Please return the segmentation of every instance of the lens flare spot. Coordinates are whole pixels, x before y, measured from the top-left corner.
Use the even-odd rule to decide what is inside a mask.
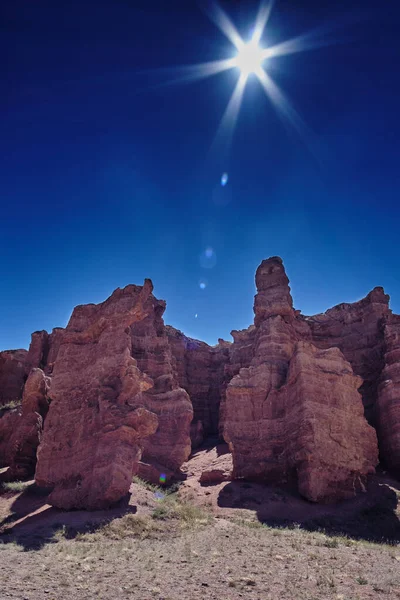
[[[212,247],[208,247],[201,253],[200,258],[200,264],[202,268],[209,269],[213,268],[216,264],[217,260],[215,251]]]
[[[199,318],[198,317],[198,314],[197,313],[194,315],[195,319]]]
[[[166,482],[166,474],[162,473],[161,473],[159,479],[159,481],[161,484],[165,484]]]
[[[228,178],[228,173],[224,172],[221,177],[221,186],[224,187],[227,185],[229,177]]]
[[[206,289],[207,285],[207,281],[203,279],[199,281],[199,286],[201,290],[202,290]]]

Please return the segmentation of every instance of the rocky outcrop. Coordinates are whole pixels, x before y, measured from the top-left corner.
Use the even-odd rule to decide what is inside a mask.
[[[237,478],[260,479],[277,482],[297,480],[299,491],[312,501],[330,501],[349,497],[364,486],[367,475],[374,471],[377,460],[376,434],[364,418],[361,398],[357,390],[363,381],[354,374],[338,348],[321,351],[308,341],[311,336],[308,326],[297,311],[293,310],[288,280],[281,259],[274,257],[262,262],[256,274],[257,293],[254,304],[255,328],[251,335],[253,349],[246,352],[252,357],[249,367],[240,369],[227,386],[225,409],[224,436],[230,447],[233,457],[233,476]]]
[[[378,390],[377,409],[377,427],[381,457],[385,465],[398,477],[400,477],[400,315],[392,315],[385,325],[384,329],[385,351],[384,361],[385,365],[382,374]]]
[[[43,426],[43,421],[48,411],[49,401],[50,378],[45,376],[41,369],[32,369],[24,388],[21,408],[3,416],[3,418],[12,420],[12,428],[5,447],[2,462],[8,469],[2,478],[10,481],[21,480],[33,475],[35,471],[36,461],[36,454],[41,438]]]
[[[216,346],[212,347],[205,343],[185,336],[182,332],[168,325],[166,329],[173,358],[174,373],[179,383],[189,394],[193,407],[193,420],[191,430],[192,448],[196,448],[206,437],[212,436],[218,433],[221,396],[223,387],[225,366],[228,362],[230,343],[220,340]]]
[[[54,488],[48,499],[55,506],[66,509],[77,508],[99,509],[115,502],[128,492],[133,476],[137,470],[144,439],[155,432],[158,425],[157,416],[144,408],[143,393],[153,385],[152,381],[138,369],[132,355],[130,327],[147,316],[145,306],[152,291],[152,283],[147,279],[143,287],[131,285],[115,291],[109,299],[98,305],[76,306],[67,327],[53,370],[51,403],[38,453],[38,460],[35,478],[39,485]]]
[[[21,349],[19,350],[9,350],[0,352],[0,407],[10,402],[16,401],[22,399],[22,392],[27,374],[27,358],[28,354],[26,350]]]
[[[130,329],[133,356],[137,362],[138,368],[152,378],[154,385],[143,393],[142,399],[144,406],[157,415],[159,423],[157,431],[144,441],[144,451],[139,467],[139,476],[153,483],[167,483],[176,478],[180,477],[179,469],[189,456],[191,450],[190,431],[190,426],[193,416],[193,410],[189,395],[179,384],[172,367],[172,355],[163,319],[163,315],[166,305],[165,301],[156,299],[153,295],[149,295],[144,305],[146,317],[133,323]]]
[[[0,469],[8,467],[10,442],[10,439],[16,429],[21,416],[21,405],[11,408],[0,408]]]
[[[357,302],[340,304],[328,310],[324,313],[305,318],[311,332],[312,342],[319,348],[326,349],[332,347],[338,347],[352,366],[354,372],[363,379],[360,389],[365,409],[365,415],[371,424],[376,424],[375,405],[377,398],[377,390],[384,364],[385,341],[384,336],[384,323],[391,314],[389,307],[389,296],[385,294],[383,288],[377,286],[363,299]]]
[[[27,371],[28,375],[32,368],[41,368],[47,375],[51,374],[64,334],[64,328],[54,328],[51,334],[44,330],[32,333],[30,346],[28,351],[27,360]]]
[[[262,261],[256,273],[257,294],[254,299],[254,324],[244,330],[232,332],[233,343],[221,341],[212,347],[164,324],[165,302],[153,297],[150,279],[142,287],[132,285],[117,290],[102,304],[76,307],[66,329],[34,332],[29,350],[0,351],[0,465],[9,467],[7,474],[21,478],[33,472],[36,453],[50,396],[52,400],[38,452],[37,482],[54,488],[50,502],[59,507],[99,508],[115,502],[127,491],[133,472],[154,483],[167,483],[182,476],[180,468],[191,452],[207,438],[223,435],[233,454],[233,468],[228,467],[229,457],[220,460],[202,476],[202,482],[222,481],[234,477],[278,482],[295,481],[301,493],[312,501],[328,501],[346,498],[363,489],[377,462],[376,435],[363,416],[377,429],[382,462],[395,473],[400,473],[400,317],[392,314],[383,288],[375,288],[362,300],[333,307],[320,315],[304,316],[293,307],[289,281],[279,256]],[[1,409],[1,405],[20,398],[28,374],[21,406]],[[52,375],[51,394],[47,389]]]

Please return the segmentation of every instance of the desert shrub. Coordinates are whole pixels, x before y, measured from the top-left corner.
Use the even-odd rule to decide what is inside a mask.
[[[20,399],[13,399],[5,404],[0,406],[0,417],[3,410],[4,412],[10,410],[20,407],[22,404],[22,400]]]
[[[2,489],[7,492],[11,492],[16,493],[22,492],[29,488],[29,487],[33,485],[31,481],[17,481],[15,482],[3,482],[2,485]]]

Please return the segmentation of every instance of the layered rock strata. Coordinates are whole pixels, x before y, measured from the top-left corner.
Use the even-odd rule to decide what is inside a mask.
[[[138,369],[131,353],[132,347],[130,327],[147,316],[145,306],[152,291],[152,283],[147,279],[143,287],[131,285],[115,291],[109,299],[98,305],[77,306],[74,310],[65,332],[53,370],[51,403],[38,453],[38,460],[35,479],[39,485],[54,488],[49,497],[50,504],[65,509],[80,508],[97,509],[109,506],[128,492],[133,476],[137,471],[144,439],[156,431],[158,424],[158,417],[144,407],[143,393],[153,385],[152,381]]]
[[[27,372],[29,373],[30,369],[35,368],[41,368],[48,375],[52,373],[53,368],[64,334],[64,328],[53,328],[51,335],[45,330],[34,332],[31,337],[31,341],[27,357]]]
[[[220,340],[216,346],[212,347],[205,343],[185,336],[182,332],[170,326],[166,326],[167,334],[173,358],[174,373],[179,383],[189,394],[193,407],[193,420],[191,430],[192,448],[197,447],[205,438],[218,434],[221,393],[223,387],[225,366],[228,362],[230,343]]]
[[[145,440],[143,456],[139,466],[139,476],[153,483],[167,483],[176,478],[180,478],[180,467],[187,460],[191,451],[190,426],[193,416],[193,407],[188,393],[179,384],[172,367],[173,359],[163,319],[166,303],[162,300],[157,300],[151,293],[144,304],[145,318],[132,324],[130,329],[132,349],[132,355],[136,359],[138,368],[152,378],[153,386],[143,393],[142,399],[144,406],[158,416],[159,425],[157,431]]]
[[[363,299],[357,302],[340,304],[328,310],[324,313],[305,318],[310,329],[313,343],[318,347],[324,349],[337,346],[352,366],[354,372],[363,379],[360,389],[365,409],[365,414],[369,422],[376,425],[375,405],[377,398],[377,390],[384,364],[385,343],[384,336],[384,324],[391,314],[389,307],[389,296],[385,294],[383,288],[377,286]]]
[[[227,386],[224,422],[224,436],[230,447],[233,457],[233,476],[237,478],[263,479],[267,481],[283,482],[293,479],[297,480],[299,491],[312,501],[330,501],[349,497],[364,487],[367,475],[373,472],[377,461],[377,446],[375,432],[365,421],[361,398],[357,390],[362,380],[353,374],[352,369],[338,349],[322,351],[309,342],[311,334],[307,324],[293,307],[287,278],[281,259],[274,257],[262,262],[256,273],[257,294],[254,302],[255,328],[251,334],[253,350],[247,349],[247,355],[252,356],[249,367],[240,369]]]
[[[221,340],[213,347],[185,335],[162,321],[166,303],[153,297],[151,282],[116,290],[105,303],[76,307],[67,328],[33,333],[29,350],[0,351],[0,466],[9,466],[6,477],[20,479],[34,473],[36,449],[41,439],[36,477],[39,484],[53,487],[52,504],[62,507],[100,508],[116,501],[127,491],[133,473],[158,484],[181,477],[180,466],[204,439],[221,433],[229,443],[233,456],[233,470],[216,467],[204,474],[204,482],[233,477],[279,482],[296,481],[301,494],[313,501],[328,501],[346,498],[363,489],[377,462],[376,435],[362,415],[377,429],[382,463],[394,473],[400,474],[400,318],[389,310],[389,298],[381,288],[375,288],[360,302],[341,304],[311,318],[294,310],[287,275],[279,256],[263,261],[256,272],[257,293],[254,302],[254,324],[244,330],[232,332],[233,344]],[[21,406],[1,406],[23,398]],[[42,432],[50,395],[53,401]],[[50,391],[48,375],[54,376]]]

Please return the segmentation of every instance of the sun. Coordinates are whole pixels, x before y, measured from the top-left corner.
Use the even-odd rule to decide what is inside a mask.
[[[262,64],[266,57],[265,52],[261,47],[259,47],[256,41],[252,40],[252,41],[240,48],[237,55],[234,60],[235,62],[235,66],[238,67],[242,75],[247,78],[250,74],[259,72]]]
[[[230,58],[226,58],[192,65],[183,66],[177,70],[181,75],[170,83],[181,82],[206,78],[231,69],[239,71],[239,75],[228,103],[218,126],[213,145],[217,147],[217,141],[221,139],[225,147],[229,148],[249,77],[254,74],[282,120],[296,129],[298,133],[307,143],[313,136],[305,123],[289,99],[267,71],[272,70],[272,61],[277,57],[310,50],[317,47],[326,45],[333,40],[327,40],[324,29],[319,29],[270,46],[264,36],[275,0],[261,0],[252,33],[252,37],[243,38],[229,17],[218,4],[218,0],[208,0],[204,7],[205,12],[232,44],[236,50],[236,54]],[[218,152],[222,154],[219,147]]]

